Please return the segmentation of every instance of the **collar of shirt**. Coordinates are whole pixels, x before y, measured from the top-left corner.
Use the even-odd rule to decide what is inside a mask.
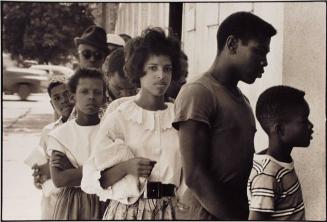
[[[277,160],[273,157],[267,154],[254,154],[254,159],[258,161],[261,161],[269,159],[270,160],[278,164],[283,167],[292,170],[290,169],[294,169],[294,164],[293,160],[291,163],[282,162]]]
[[[56,127],[64,123],[62,120],[62,116],[61,116],[55,121],[54,126]]]
[[[117,112],[122,112],[124,118],[129,121],[135,122],[135,123],[143,125],[146,130],[154,131],[156,128],[156,123],[159,124],[160,128],[163,130],[167,129],[172,128],[172,123],[174,119],[175,114],[174,113],[174,105],[171,103],[166,103],[167,107],[167,109],[154,111],[146,110],[136,104],[134,100],[131,100],[124,103],[117,108]]]

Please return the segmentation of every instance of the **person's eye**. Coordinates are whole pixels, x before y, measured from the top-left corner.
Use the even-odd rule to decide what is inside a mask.
[[[164,72],[168,73],[169,71],[169,73],[172,72],[172,67],[170,66],[166,66],[168,67],[164,67],[163,71],[164,69]]]
[[[96,90],[95,93],[97,95],[102,95],[103,94],[102,91]]]
[[[150,69],[152,71],[157,71],[158,67],[157,69],[157,66],[149,66],[148,69]]]
[[[59,99],[59,97],[54,97],[54,101],[58,101]]]
[[[301,122],[299,123],[306,124],[309,122],[308,119],[303,119],[299,121]]]
[[[268,53],[264,50],[259,48],[255,48],[255,50],[254,51],[258,54],[262,55],[266,55]]]

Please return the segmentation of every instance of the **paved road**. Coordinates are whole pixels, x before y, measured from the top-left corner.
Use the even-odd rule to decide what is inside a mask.
[[[45,92],[44,94],[35,94],[30,96],[28,101],[19,101],[18,97],[14,95],[3,95],[3,119],[2,134],[3,138],[2,167],[2,177],[3,181],[2,186],[3,195],[2,200],[2,219],[7,220],[35,220],[40,219],[40,205],[41,191],[36,189],[33,184],[32,177],[32,170],[26,165],[23,162],[25,158],[37,144],[40,136],[41,130],[46,124],[53,121],[53,113],[48,96]]]

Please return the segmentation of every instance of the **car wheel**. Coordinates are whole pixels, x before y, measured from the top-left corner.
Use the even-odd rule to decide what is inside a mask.
[[[29,95],[30,95],[32,90],[30,85],[26,84],[20,84],[18,87],[18,88],[17,92],[21,100],[26,100]]]

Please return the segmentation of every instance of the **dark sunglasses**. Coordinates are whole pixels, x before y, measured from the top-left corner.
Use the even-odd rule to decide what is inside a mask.
[[[83,51],[79,51],[79,52],[84,58],[88,60],[93,56],[94,59],[98,61],[99,60],[103,59],[103,53],[98,51],[84,50]]]

